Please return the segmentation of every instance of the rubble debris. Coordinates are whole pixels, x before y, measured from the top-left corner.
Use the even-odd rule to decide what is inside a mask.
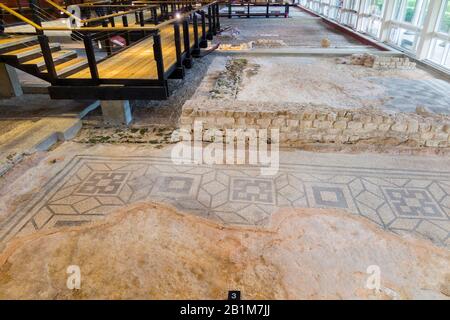
[[[416,113],[419,115],[426,117],[430,116],[434,113],[430,109],[424,106],[417,106],[416,109]]]
[[[365,53],[363,54],[354,54],[347,58],[339,58],[335,61],[339,64],[344,64],[359,65],[380,70],[414,70],[416,67],[416,63],[410,61],[408,57],[386,56],[382,56],[371,54]]]
[[[111,144],[124,143],[160,145],[170,143],[170,136],[174,129],[171,127],[157,127],[145,128],[125,127],[121,128],[107,127],[93,127],[86,125],[80,132],[80,134],[73,140],[76,142],[90,144],[102,144],[106,143]]]
[[[220,73],[218,78],[211,92],[211,98],[216,99],[235,99],[239,89],[239,85],[241,84],[243,72],[248,63],[247,59],[239,58],[241,59],[232,59],[227,61],[225,68],[225,70]]]
[[[331,45],[331,41],[327,38],[325,38],[321,40],[321,47],[324,48],[329,48]]]
[[[218,50],[227,51],[233,51],[250,50],[252,47],[252,42],[247,42],[249,43],[231,44],[230,43],[224,44],[220,44],[218,48]]]
[[[238,39],[238,38],[240,34],[240,30],[237,28],[228,26],[223,29],[217,37],[217,38],[220,42],[225,41],[230,41]]]
[[[252,48],[256,48],[260,47],[267,48],[275,48],[284,47],[288,45],[282,40],[270,39],[259,39],[255,41],[252,41]]]
[[[231,43],[224,43],[220,44],[219,48],[217,49],[225,51],[229,50],[230,51],[249,50],[255,48],[275,48],[286,47],[287,45],[283,40],[273,39],[258,39],[254,41],[253,41],[235,44]]]

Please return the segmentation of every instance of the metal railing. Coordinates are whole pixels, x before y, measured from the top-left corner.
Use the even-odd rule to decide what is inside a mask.
[[[234,1],[228,0],[230,1],[224,1],[228,9],[226,13],[221,14],[222,17],[226,17],[230,18],[235,17],[244,17],[249,18],[253,16],[260,17],[264,17],[268,18],[273,16],[276,17],[283,17],[288,18],[290,5],[288,2],[284,3],[283,2],[277,3],[271,3],[268,1],[250,1],[246,0]],[[252,12],[251,8],[265,8],[265,12]],[[280,8],[284,8],[284,12],[271,10],[271,8]],[[233,12],[233,8],[239,7],[241,9]]]
[[[34,28],[41,48],[48,74],[48,81],[55,85],[83,85],[87,83],[91,85],[110,84],[131,84],[136,85],[164,83],[176,68],[180,69],[185,61],[190,61],[192,54],[207,46],[207,40],[211,40],[220,28],[219,13],[219,7],[218,2],[212,1],[200,7],[192,9],[191,2],[174,7],[172,2],[161,3],[160,11],[169,19],[153,26],[146,26],[141,18],[138,26],[127,26],[125,22],[123,26],[85,26],[73,28],[63,27],[43,26],[38,15],[35,11],[31,20],[5,5],[0,3],[0,8]],[[151,36],[153,41],[153,54],[157,69],[157,80],[141,79],[102,79],[99,74],[98,66],[104,59],[97,61],[93,44],[93,34],[104,33],[108,34],[110,32],[140,32],[144,37]],[[56,71],[48,38],[44,33],[46,31],[65,31],[76,32],[82,38],[90,73],[90,79],[75,79],[59,78]],[[174,36],[173,40],[176,50],[176,63],[165,71],[160,31],[164,26],[173,25],[174,29]],[[190,43],[189,24],[193,24],[194,43]],[[99,19],[103,21],[110,19],[103,16]],[[180,31],[181,26],[183,30],[183,40]],[[122,51],[111,54],[108,58]]]
[[[147,26],[140,21],[138,26],[125,26],[119,27],[113,26],[109,27],[101,26],[90,27],[92,26],[72,27],[72,28],[60,26],[43,26],[37,22],[30,19],[1,3],[0,4],[0,8],[25,23],[32,26],[38,31],[74,31],[85,32],[108,31],[120,30],[123,31],[155,31],[162,27],[175,21],[173,17],[177,11],[169,11],[168,8],[171,8],[170,4],[175,4],[175,2],[168,2],[159,2],[166,8],[162,10],[168,20],[151,27]],[[90,22],[106,20],[110,21],[110,17],[103,16],[101,17],[85,20],[80,20],[83,22]],[[198,10],[202,10],[207,7],[218,3],[215,1],[211,1],[205,5],[192,11]],[[180,13],[182,17],[190,14],[189,12],[187,13]],[[122,13],[114,16],[124,15],[128,13]],[[142,9],[138,9],[135,11],[144,10]]]

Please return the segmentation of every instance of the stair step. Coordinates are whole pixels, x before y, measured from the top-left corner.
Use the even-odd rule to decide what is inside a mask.
[[[34,45],[23,48],[17,49],[3,53],[2,56],[3,57],[7,59],[12,59],[16,58],[19,62],[24,62],[28,60],[34,59],[39,57],[42,56],[41,48],[39,44]],[[60,44],[54,43],[49,45],[51,49],[53,53],[54,52],[61,50]]]
[[[6,51],[10,51],[16,49],[22,48],[28,46],[28,45],[37,43],[37,37],[35,36],[11,36],[13,37],[4,38],[0,38],[0,54]]]
[[[77,57],[77,55],[76,51],[70,50],[59,50],[61,51],[54,52],[52,55],[55,66],[60,64]],[[41,57],[27,61],[23,64],[26,65],[35,65],[42,71],[46,69],[44,57],[42,55]]]
[[[65,62],[55,67],[58,76],[61,77],[66,77],[77,72],[82,69],[86,68],[88,65],[86,58],[81,58],[79,57]],[[46,70],[43,71],[46,72]]]

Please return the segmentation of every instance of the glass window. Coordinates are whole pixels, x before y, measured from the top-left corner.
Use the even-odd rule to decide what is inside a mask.
[[[370,8],[369,9],[369,13],[372,15],[378,16],[382,16],[384,7],[384,0],[371,0]]]
[[[404,17],[403,21],[408,22],[412,22],[414,17],[417,13],[417,1],[415,0],[410,0],[406,2],[406,5]]]
[[[403,22],[410,23],[416,26],[422,26],[427,13],[429,2],[431,0],[397,0],[395,5],[394,14],[394,20]]]
[[[445,1],[441,18],[439,25],[438,31],[441,32],[446,33],[450,33],[450,0],[446,0],[448,1]]]
[[[439,39],[433,39],[432,44],[431,49],[432,47],[431,53],[429,57],[429,59],[436,63],[441,64],[444,58],[445,53],[446,51],[446,47],[447,43],[443,40]]]
[[[450,52],[448,52],[447,55],[447,57],[444,63],[444,66],[449,69],[450,69]]]

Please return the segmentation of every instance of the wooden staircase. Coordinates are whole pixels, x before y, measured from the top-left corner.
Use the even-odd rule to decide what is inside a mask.
[[[14,67],[44,80],[48,81],[49,77],[41,47],[36,36],[19,36],[11,35],[6,37],[0,37],[0,61],[8,64]],[[87,59],[79,57],[76,51],[72,50],[62,50],[60,44],[56,43],[49,44],[58,77],[65,78],[85,68],[88,64]]]

